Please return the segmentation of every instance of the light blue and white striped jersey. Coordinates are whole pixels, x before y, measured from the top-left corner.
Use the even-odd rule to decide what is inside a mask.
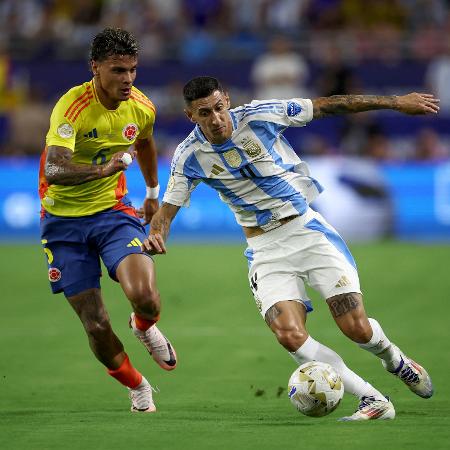
[[[313,107],[310,99],[253,101],[249,104],[229,110],[233,126],[232,136],[225,143],[218,145],[212,144],[207,141],[198,125],[177,148],[172,161],[170,177],[163,201],[177,206],[188,206],[191,193],[198,184],[203,181],[217,191],[220,197],[232,210],[238,223],[244,227],[261,226],[269,228],[271,223],[283,218],[305,213],[309,204],[322,190],[320,184],[309,176],[308,166],[296,154],[282,133],[288,126],[304,126],[313,118]]]

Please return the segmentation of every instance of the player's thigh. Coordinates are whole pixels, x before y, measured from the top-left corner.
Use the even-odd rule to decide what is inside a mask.
[[[147,236],[146,232],[139,219],[122,212],[112,211],[111,213],[103,214],[101,218],[101,230],[96,233],[94,237],[96,241],[102,259],[106,267],[111,278],[119,282],[118,271],[119,266],[121,281],[133,277],[137,280],[145,280],[146,283],[152,283],[154,279],[154,275],[153,262],[151,257],[142,251],[141,246],[143,241]],[[131,255],[138,255],[140,257],[126,258]]]
[[[304,226],[303,237],[303,241],[308,243],[305,251],[299,253],[299,265],[302,275],[306,277],[307,281],[310,286],[321,294],[323,298],[328,299],[334,296],[350,292],[361,293],[359,278],[355,261],[345,242],[333,227],[327,223],[319,213],[314,212],[313,217]]]
[[[87,244],[84,232],[85,220],[78,218],[63,218],[47,215],[41,222],[41,240],[47,260],[48,270],[48,276],[53,293],[64,292],[67,298],[89,289],[99,288],[101,272],[100,260],[96,249]]]
[[[245,253],[248,260],[249,267],[248,276],[249,282],[255,301],[257,307],[264,319],[267,312],[276,302],[287,300],[302,303],[307,312],[312,310],[311,303],[307,295],[303,281],[296,272],[291,260],[291,256],[281,241],[277,239],[277,233],[271,232],[271,242],[266,245],[259,245],[258,241],[252,240],[248,243],[253,247],[248,247]]]
[[[129,297],[134,297],[137,295],[141,295],[145,297],[153,296],[157,291],[155,270],[153,261],[147,254],[130,254],[121,260],[116,270],[116,277],[120,284],[125,294]]]

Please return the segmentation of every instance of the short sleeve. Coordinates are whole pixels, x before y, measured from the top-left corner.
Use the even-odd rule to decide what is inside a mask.
[[[266,100],[260,101],[256,100],[245,106],[241,112],[242,116],[242,120],[247,120],[248,122],[257,121],[267,122],[275,124],[281,129],[292,126],[300,127],[305,125],[313,119],[313,106],[311,99],[294,98],[286,100]]]
[[[192,192],[201,180],[191,180],[187,177],[181,173],[173,172],[170,177],[167,186],[165,193],[163,197],[163,202],[171,204],[176,206],[180,206],[189,207],[190,203],[190,197]]]
[[[147,139],[153,134],[153,130],[156,117],[156,108],[152,101],[143,93],[135,87],[133,85],[131,97],[134,101],[138,108],[141,114],[139,121],[139,127],[140,131],[136,139]]]
[[[64,96],[56,103],[50,118],[50,127],[46,137],[46,146],[60,146],[68,148],[73,151],[75,147],[76,136],[77,132],[77,126],[79,126],[79,120],[74,125],[64,116],[69,106],[67,101]]]
[[[154,118],[153,120],[150,120],[150,118],[148,118],[145,123],[144,127],[140,132],[137,138],[141,140],[146,139],[153,135]]]
[[[284,100],[280,101],[282,102],[286,120],[289,122],[289,126],[304,126],[313,119],[313,105],[311,99],[307,99],[293,98],[295,99]]]

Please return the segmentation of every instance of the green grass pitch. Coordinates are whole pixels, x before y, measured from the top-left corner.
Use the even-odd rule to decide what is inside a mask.
[[[323,301],[313,295],[315,311],[307,321],[311,335],[339,352],[348,365],[393,399],[397,414],[395,422],[338,423],[336,418],[352,413],[358,402],[347,395],[335,413],[320,419],[307,418],[296,412],[287,399],[286,383],[296,365],[277,343],[257,311],[247,284],[244,246],[169,245],[169,254],[157,258],[157,273],[163,304],[161,327],[177,348],[180,366],[173,372],[164,372],[154,363],[128,329],[129,305],[116,284],[103,277],[103,291],[114,329],[123,341],[131,360],[160,391],[155,397],[157,414],[130,414],[126,390],[109,376],[91,354],[80,324],[62,295],[51,296],[46,276],[44,254],[38,245],[0,246],[1,299],[0,307],[0,449],[18,449],[108,449],[216,449],[220,450],[275,449],[447,449],[450,436],[450,359],[449,354],[450,247],[387,242],[353,246],[352,251],[358,263],[368,313],[378,319],[392,340],[429,370],[435,384],[435,396],[427,401],[415,396],[398,380],[386,373],[378,360],[343,337],[333,322]]]

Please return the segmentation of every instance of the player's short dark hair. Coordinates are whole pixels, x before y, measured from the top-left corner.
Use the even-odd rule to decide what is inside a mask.
[[[95,36],[92,42],[90,52],[90,60],[97,61],[102,61],[113,55],[126,55],[137,56],[138,52],[138,46],[136,38],[128,31],[118,28],[105,28],[104,30]]]
[[[185,102],[189,105],[193,101],[198,99],[207,97],[217,90],[223,93],[224,89],[218,79],[212,77],[206,76],[200,76],[192,79],[184,86],[183,91],[183,95]]]

